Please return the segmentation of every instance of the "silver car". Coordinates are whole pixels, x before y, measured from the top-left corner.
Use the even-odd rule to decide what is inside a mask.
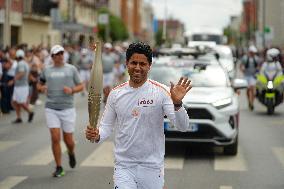
[[[244,80],[238,79],[233,80],[232,85],[224,69],[219,65],[203,64],[197,63],[189,66],[184,64],[180,65],[171,65],[173,66],[158,64],[152,66],[149,77],[168,86],[170,85],[170,81],[177,82],[181,76],[185,76],[191,79],[193,87],[183,100],[183,104],[188,113],[190,120],[190,126],[188,132],[183,132],[177,131],[176,127],[170,123],[168,119],[165,117],[164,122],[166,141],[198,142],[205,143],[212,143],[219,146],[224,146],[224,153],[230,155],[236,155],[238,148],[239,110],[239,99],[236,91],[242,88],[246,88],[247,84]]]

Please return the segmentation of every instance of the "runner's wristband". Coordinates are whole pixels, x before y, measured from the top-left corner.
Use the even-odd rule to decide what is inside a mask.
[[[175,109],[176,108],[178,108],[182,107],[183,102],[182,104],[182,102],[178,104],[174,104]]]

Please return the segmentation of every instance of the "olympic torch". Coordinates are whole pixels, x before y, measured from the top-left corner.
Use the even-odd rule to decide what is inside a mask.
[[[88,104],[89,122],[89,126],[96,129],[99,118],[100,110],[101,99],[103,86],[103,81],[102,60],[102,42],[97,40],[96,44],[94,61],[92,67],[90,75],[90,79],[88,89]]]

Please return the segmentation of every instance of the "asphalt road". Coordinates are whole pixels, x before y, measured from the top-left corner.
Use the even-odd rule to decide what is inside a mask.
[[[190,145],[183,143],[173,143],[167,146],[166,154],[165,177],[165,187],[168,189],[284,189],[284,106],[280,105],[276,110],[275,114],[270,116],[266,115],[266,109],[257,102],[255,104],[255,111],[251,112],[247,109],[246,99],[243,91],[240,98],[241,104],[239,146],[239,152],[237,156],[233,157],[229,157],[222,154],[222,149],[203,145]],[[112,188],[113,159],[112,154],[112,139],[102,144],[92,144],[85,140],[84,135],[84,128],[88,120],[87,109],[87,97],[81,97],[81,95],[76,95],[77,121],[77,126],[75,135],[76,143],[77,167],[74,169],[69,168],[66,150],[63,156],[63,164],[66,174],[63,178],[54,178],[50,176],[54,169],[54,164],[50,146],[49,132],[45,125],[44,106],[42,105],[35,107],[36,114],[33,123],[25,123],[17,125],[10,124],[15,117],[15,112],[8,115],[4,115],[0,117],[0,189],[6,189],[10,188],[19,189],[46,189],[53,188],[84,189],[90,188],[107,189]],[[27,119],[27,114],[23,113],[25,121]]]

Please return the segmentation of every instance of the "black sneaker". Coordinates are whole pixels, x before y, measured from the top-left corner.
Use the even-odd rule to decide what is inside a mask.
[[[76,164],[76,160],[74,152],[73,154],[69,153],[68,152],[69,160],[69,164],[71,168],[75,168]]]
[[[55,171],[52,175],[54,176],[52,177],[61,177],[65,175],[65,173],[62,167],[61,166],[57,166]]]
[[[11,122],[14,124],[22,123],[23,122],[21,118],[17,118],[17,119]]]
[[[30,112],[32,113],[29,113],[28,118],[28,122],[32,122],[34,116],[34,112]]]

